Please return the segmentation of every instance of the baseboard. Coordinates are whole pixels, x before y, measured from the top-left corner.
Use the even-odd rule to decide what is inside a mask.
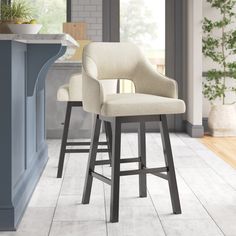
[[[0,227],[1,231],[15,231],[17,228],[25,211],[36,186],[46,165],[48,158],[48,154],[47,145],[44,145],[40,152],[38,152],[34,158],[35,161],[31,163],[31,164],[26,171],[21,179],[14,187],[12,195],[13,195],[12,200],[12,206],[6,207],[2,209],[0,205]]]
[[[200,138],[204,136],[204,129],[203,125],[194,125],[187,121],[186,122],[186,126],[185,124],[187,135],[188,133],[191,137],[196,138]]]
[[[185,132],[189,134],[192,137],[198,138],[203,136],[204,132],[204,130],[203,126],[199,125],[198,126],[194,125],[193,125],[187,121],[183,121],[183,124],[181,129],[176,131],[176,129],[172,128],[169,129],[169,132],[177,132],[175,133]],[[137,132],[138,128],[138,124],[136,123],[128,123],[130,124],[126,124],[122,125],[122,132],[129,133]],[[159,125],[158,125],[154,122],[147,122],[146,127],[146,132],[160,132]]]
[[[203,128],[204,126],[204,130],[205,134],[207,132],[209,132],[208,122],[208,118],[206,117],[205,116],[202,120]]]
[[[203,125],[192,125],[190,122],[186,121],[183,122],[183,129],[176,132],[184,132],[188,133],[191,137],[200,138],[198,137],[203,137],[204,133],[204,129],[206,132],[208,129],[207,122],[208,118],[203,118]],[[91,130],[87,130],[83,129],[85,130],[75,130],[69,133],[68,138],[71,139],[90,138],[91,136]],[[62,129],[47,129],[47,138],[50,139],[61,139],[62,135]],[[138,124],[136,123],[131,123],[127,124],[123,124],[122,127],[122,132],[126,133],[130,133],[137,132],[138,128]],[[146,127],[146,131],[149,132],[160,132],[159,126],[154,122],[147,122]],[[173,129],[169,129],[170,132],[175,132],[177,131]]]
[[[0,205],[0,232],[3,231],[15,231],[16,229],[15,225],[14,224],[14,207],[12,206],[7,207],[3,208]]]

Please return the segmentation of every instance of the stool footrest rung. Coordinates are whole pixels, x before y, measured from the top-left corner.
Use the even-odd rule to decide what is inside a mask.
[[[159,168],[147,168],[135,170],[120,171],[120,176],[132,175],[143,174],[141,173],[146,174],[153,174],[157,173],[166,172],[168,171],[168,168],[166,167],[161,167]]]
[[[139,162],[142,160],[138,157],[136,158],[128,158],[120,159],[120,163],[130,163]],[[95,160],[95,165],[109,165],[111,164],[111,160],[97,160],[96,162]]]
[[[90,149],[67,149],[66,148],[65,153],[89,153],[90,151]],[[109,149],[98,149],[97,151],[98,153],[102,153],[109,152]]]
[[[108,149],[103,149],[101,148],[96,150],[98,151],[96,152],[100,153],[104,153],[105,151],[105,153],[111,151]]]
[[[95,165],[110,165],[111,163],[111,161],[109,160],[97,160],[99,161],[95,161]]]
[[[92,171],[91,170],[90,175],[100,180],[109,185],[111,185],[111,179],[108,178],[96,172]]]
[[[65,153],[89,153],[90,149],[67,149],[66,148]]]
[[[128,163],[141,162],[141,158],[139,157],[136,157],[132,158],[126,158],[120,159],[120,163]]]
[[[68,142],[67,141],[66,146],[90,146],[91,143],[89,142]],[[108,145],[108,142],[104,142],[106,141],[102,142],[99,142],[98,145]]]

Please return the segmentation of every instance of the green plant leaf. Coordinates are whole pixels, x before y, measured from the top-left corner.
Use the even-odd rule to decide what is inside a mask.
[[[29,2],[25,0],[15,0],[10,4],[2,4],[1,7],[1,21],[11,21],[24,20],[22,21],[32,18],[32,15],[33,9],[30,2]]]
[[[220,13],[221,18],[216,21],[206,18],[204,18],[202,27],[204,35],[202,40],[203,45],[202,50],[205,57],[210,59],[214,62],[218,64],[218,69],[215,69],[208,71],[204,82],[203,83],[203,94],[208,100],[212,102],[217,99],[221,99],[223,104],[225,103],[226,92],[231,91],[236,91],[235,86],[227,86],[226,80],[231,79],[236,79],[236,63],[231,59],[236,57],[236,30],[232,29],[232,24],[235,23],[236,16],[235,9],[236,4],[236,0],[206,0],[210,5],[213,8]]]

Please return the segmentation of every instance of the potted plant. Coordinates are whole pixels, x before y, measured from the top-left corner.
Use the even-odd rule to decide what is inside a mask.
[[[12,30],[13,32],[14,33],[29,33],[37,31],[41,28],[41,25],[38,25],[35,19],[32,19],[33,11],[34,11],[31,6],[27,1],[23,0],[13,0],[15,1],[11,1],[11,3],[2,3],[1,6],[1,27],[0,32],[3,33],[9,33],[9,27],[11,32]],[[18,25],[24,25],[22,26],[16,26]],[[30,25],[34,25],[35,26],[30,26]]]
[[[203,94],[212,104],[208,119],[208,124],[210,132],[213,136],[236,136],[236,110],[233,103],[227,103],[227,95],[232,94],[236,95],[236,29],[232,26],[235,22],[236,16],[235,10],[236,4],[236,0],[206,0],[210,5],[210,6],[218,11],[220,17],[216,20],[212,20],[204,17],[203,24],[203,55],[211,60],[216,67],[206,72],[206,77],[203,83]]]

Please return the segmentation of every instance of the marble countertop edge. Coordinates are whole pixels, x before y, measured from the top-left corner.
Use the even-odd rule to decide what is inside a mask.
[[[67,34],[27,34],[23,35],[15,34],[0,34],[0,41],[3,40],[11,40],[24,43],[31,44],[55,44],[59,43],[63,45],[64,46],[75,47],[79,47],[79,45],[77,41],[69,35]]]

